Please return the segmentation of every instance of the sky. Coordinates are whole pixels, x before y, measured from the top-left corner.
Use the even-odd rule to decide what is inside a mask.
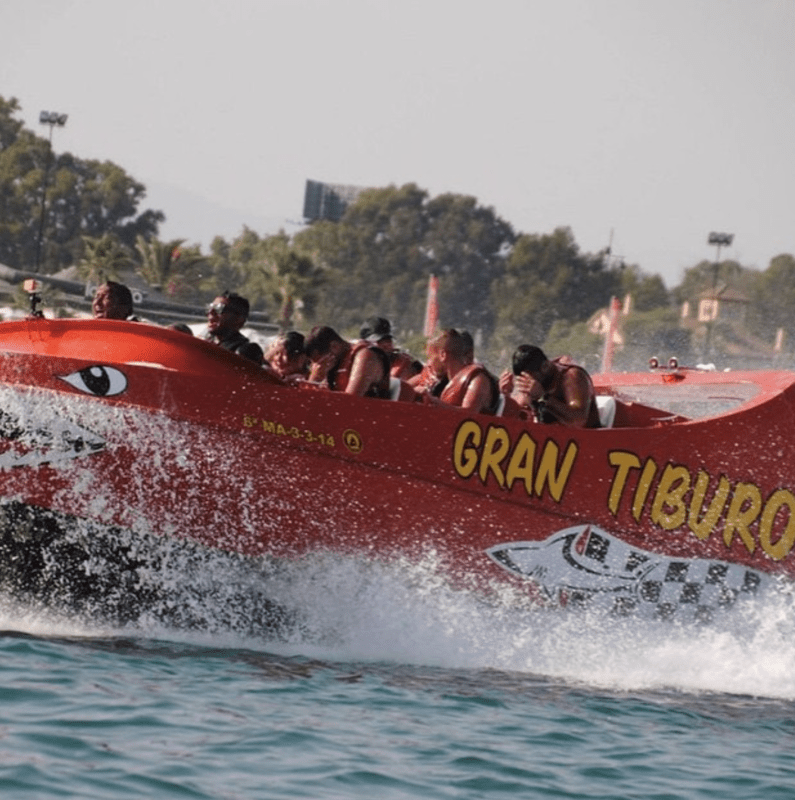
[[[53,149],[83,158],[113,161],[148,189],[143,208],[160,209],[167,215],[159,236],[208,246],[215,234],[231,240],[247,225],[261,235],[300,229],[306,179],[366,187],[416,184],[431,196],[449,192],[474,196],[520,233],[543,234],[568,226],[582,252],[595,253],[612,244],[612,254],[676,287],[686,269],[718,254],[707,242],[710,231],[733,233],[733,244],[720,255],[761,271],[778,254],[795,251],[795,0],[396,0],[1,0],[0,96],[18,98],[26,126],[48,136],[38,120],[40,110],[68,113],[67,126],[53,130]]]

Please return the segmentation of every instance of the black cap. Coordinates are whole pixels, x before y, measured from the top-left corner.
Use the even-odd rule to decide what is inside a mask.
[[[391,323],[387,319],[379,317],[371,317],[366,320],[360,331],[360,338],[372,342],[377,342],[385,338],[393,338],[391,327]]]

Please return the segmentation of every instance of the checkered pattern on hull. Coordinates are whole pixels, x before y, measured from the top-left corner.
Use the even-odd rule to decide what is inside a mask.
[[[639,549],[594,526],[584,525],[558,532],[541,543],[519,542],[490,548],[489,555],[506,569],[541,584],[550,597],[569,607],[599,607],[619,616],[639,615],[660,620],[709,621],[718,613],[733,607],[740,598],[754,596],[770,577],[740,565],[709,559],[677,559]]]

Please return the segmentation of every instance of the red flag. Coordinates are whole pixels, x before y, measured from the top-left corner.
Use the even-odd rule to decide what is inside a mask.
[[[426,338],[431,338],[434,334],[438,319],[438,304],[437,299],[438,283],[438,279],[435,275],[431,275],[429,279],[424,330],[424,334]]]
[[[606,331],[603,355],[602,372],[607,374],[612,370],[615,341],[617,335],[619,319],[622,309],[621,303],[618,298],[613,297],[610,304],[608,330]]]

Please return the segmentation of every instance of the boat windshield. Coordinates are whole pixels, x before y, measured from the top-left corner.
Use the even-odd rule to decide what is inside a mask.
[[[711,384],[689,384],[679,383],[624,385],[615,387],[617,397],[623,400],[640,403],[693,419],[698,419],[718,415],[736,408],[754,398],[760,391],[760,387],[754,383],[746,382]]]

